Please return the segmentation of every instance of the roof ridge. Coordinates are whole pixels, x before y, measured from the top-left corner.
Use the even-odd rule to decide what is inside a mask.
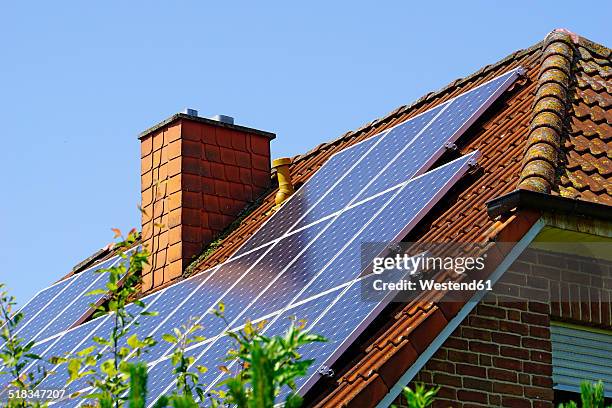
[[[541,48],[545,40],[543,40],[532,46],[525,49],[518,50],[510,54],[498,61],[494,63],[486,65],[478,70],[467,76],[452,81],[445,86],[435,91],[427,93],[410,104],[401,106],[395,109],[386,115],[371,121],[354,130],[347,132],[333,140],[328,142],[324,142],[316,146],[307,152],[293,157],[293,164],[303,160],[307,159],[322,149],[329,148],[350,138],[355,137],[389,121],[408,111],[415,109],[433,99],[437,98],[461,85],[462,85],[505,64]]]
[[[579,40],[578,36],[564,29],[556,29],[547,35],[543,45],[539,72],[534,100],[532,107],[532,113],[524,156],[518,184],[518,188],[546,193],[550,193],[556,184],[556,172],[561,144],[561,139],[566,128],[567,112],[571,102],[569,97],[570,79],[575,51],[575,45]]]

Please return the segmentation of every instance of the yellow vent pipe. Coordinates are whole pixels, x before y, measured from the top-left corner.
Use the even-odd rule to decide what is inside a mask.
[[[272,166],[276,171],[279,188],[277,193],[275,197],[276,209],[289,197],[294,193],[295,189],[292,183],[290,171],[289,167],[292,162],[291,158],[279,158],[272,161]]]

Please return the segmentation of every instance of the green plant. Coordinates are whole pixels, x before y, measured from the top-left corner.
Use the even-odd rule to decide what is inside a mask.
[[[0,351],[0,360],[2,364],[0,368],[0,375],[9,375],[11,379],[8,392],[9,396],[8,407],[15,408],[36,407],[46,405],[30,401],[22,396],[28,395],[45,376],[46,372],[40,369],[23,373],[24,368],[42,357],[35,354],[31,350],[35,343],[34,341],[25,342],[22,338],[16,336],[19,324],[23,319],[23,313],[14,311],[16,303],[15,298],[9,295],[4,285],[0,283],[0,337],[4,343]]]
[[[403,396],[404,397],[409,408],[424,408],[430,406],[434,401],[436,395],[441,387],[432,388],[428,389],[422,384],[416,384],[414,391],[409,387],[405,387],[402,392]],[[396,408],[396,405],[392,405],[393,408]]]
[[[179,328],[175,328],[172,334],[164,334],[162,337],[165,341],[175,346],[171,358],[171,362],[174,367],[173,371],[176,377],[176,389],[167,401],[179,406],[198,406],[195,402],[196,397],[201,400],[205,400],[204,388],[205,384],[199,383],[200,375],[207,372],[207,367],[200,365],[195,365],[195,371],[190,370],[195,361],[195,358],[186,354],[187,347],[192,344],[201,342],[206,339],[196,333],[203,328],[196,322],[200,319],[194,318],[190,318],[188,322]]]
[[[143,371],[143,366],[130,364],[125,359],[130,355],[138,356],[156,343],[150,338],[139,339],[136,334],[129,336],[130,324],[138,324],[135,317],[154,314],[146,311],[144,303],[136,299],[139,292],[143,268],[149,256],[146,250],[134,249],[138,236],[134,229],[124,238],[118,230],[114,229],[116,238],[121,237],[121,241],[114,246],[121,259],[114,266],[96,271],[108,274],[108,281],[105,288],[92,291],[90,295],[106,295],[106,302],[101,306],[97,306],[94,318],[109,313],[114,322],[108,338],[100,337],[93,338],[96,345],[80,351],[75,355],[59,361],[66,363],[69,374],[69,383],[85,376],[88,384],[95,390],[84,398],[96,399],[101,408],[118,408],[124,406],[130,386],[129,382],[136,369]],[[130,313],[126,307],[129,303],[133,303],[142,309],[136,314]]]
[[[270,408],[277,404],[277,398],[284,386],[291,390],[283,402],[285,407],[289,408],[298,407],[302,404],[302,399],[297,393],[296,380],[306,375],[308,369],[315,360],[303,360],[298,349],[310,343],[326,341],[323,337],[304,330],[305,322],[293,319],[284,336],[267,337],[261,333],[267,322],[263,321],[254,326],[249,320],[241,331],[227,331],[227,335],[234,339],[236,343],[236,348],[228,351],[228,361],[239,364],[240,370],[234,377],[226,366],[220,368],[231,376],[219,384],[227,388],[227,394],[219,392],[219,397],[223,404],[235,405],[241,408]],[[224,319],[224,305],[220,304],[214,313]]]
[[[581,408],[604,408],[605,401],[604,390],[604,385],[602,381],[594,383],[585,380],[581,382],[580,388]],[[560,408],[577,408],[577,403],[573,401],[568,402],[557,405]],[[612,408],[611,404],[606,408]]]

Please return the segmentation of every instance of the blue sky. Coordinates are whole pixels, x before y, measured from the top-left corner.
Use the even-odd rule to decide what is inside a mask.
[[[295,155],[361,125],[504,56],[538,42],[553,28],[564,27],[602,44],[612,45],[608,18],[612,13],[612,5],[602,1],[598,8],[563,5],[557,1],[465,2],[321,2],[213,2],[175,1],[35,2],[3,2],[0,13],[0,103],[3,191],[0,203],[0,280],[8,285],[20,303],[70,270],[72,266],[113,239],[110,227],[139,227],[139,151],[138,132],[188,106],[199,110],[201,115],[226,114],[236,117],[236,123],[278,133],[272,145],[273,157]]]

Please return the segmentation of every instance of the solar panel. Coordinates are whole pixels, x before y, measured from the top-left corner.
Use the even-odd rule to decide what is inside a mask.
[[[20,323],[15,335],[27,341],[46,338],[67,329],[90,309],[89,303],[94,303],[101,297],[85,296],[86,293],[107,282],[103,275],[94,271],[112,266],[119,258],[114,257],[53,285],[43,290],[36,295],[25,305],[20,310],[24,316],[24,320]]]
[[[318,363],[331,360],[349,344],[350,338],[343,338],[343,331],[360,332],[353,323],[361,320],[363,326],[375,316],[381,304],[356,301],[353,294],[357,289],[348,290],[362,271],[360,247],[364,242],[398,240],[451,187],[456,179],[465,173],[478,154],[474,152],[375,197],[370,198],[340,212],[328,223],[320,222],[285,237],[276,245],[265,246],[228,262],[213,270],[160,291],[156,303],[165,306],[172,303],[160,316],[142,317],[139,326],[133,329],[142,337],[149,334],[140,329],[151,330],[148,319],[159,324],[151,332],[157,338],[186,322],[190,317],[203,316],[204,335],[211,339],[193,348],[199,364],[216,367],[216,360],[224,355],[229,345],[228,340],[220,335],[225,331],[225,323],[205,312],[222,301],[226,304],[227,318],[232,329],[239,328],[247,317],[258,319],[268,316],[271,322],[269,330],[273,333],[282,328],[286,321],[282,316],[293,314],[315,322],[313,316],[318,316],[313,330],[332,340],[330,345],[317,349]],[[171,386],[173,378],[168,359],[172,348],[157,347],[139,359],[151,365],[151,397]],[[84,380],[68,387],[68,393],[87,387]],[[312,269],[304,268],[305,263],[297,263],[299,259],[313,261]],[[306,387],[317,378],[314,372],[309,374],[312,378],[302,385]],[[351,315],[346,314],[345,301],[352,305]],[[320,316],[333,317],[333,324],[326,323]],[[206,381],[214,381],[217,374],[207,374]],[[177,303],[177,299],[184,299],[185,295],[190,297],[187,301]],[[372,239],[375,225],[379,233]],[[314,252],[309,252],[304,248],[313,248]],[[295,269],[289,267],[296,264],[300,267]],[[318,239],[327,239],[316,245]],[[282,282],[277,277],[287,277]],[[99,330],[109,330],[102,325]],[[341,300],[348,295],[350,300]],[[276,300],[280,295],[283,301]],[[343,324],[337,323],[344,318]]]
[[[151,396],[159,395],[171,388],[173,379],[168,359],[173,347],[162,347],[161,335],[198,316],[208,340],[193,347],[198,363],[215,368],[217,359],[225,355],[231,340],[222,335],[227,329],[224,322],[207,312],[221,302],[225,303],[229,329],[236,330],[248,318],[269,320],[264,333],[282,333],[290,314],[307,318],[313,331],[331,339],[329,343],[311,345],[303,353],[317,357],[317,364],[300,384],[303,393],[318,379],[316,372],[322,364],[331,365],[337,357],[376,315],[389,299],[372,302],[360,302],[357,281],[362,271],[362,257],[373,258],[377,253],[362,254],[363,243],[397,241],[407,234],[448,191],[478,157],[477,151],[428,172],[424,173],[444,151],[444,145],[453,142],[519,74],[519,69],[512,71],[393,128],[332,156],[247,242],[230,260],[219,266],[176,284],[144,299],[145,304],[161,305],[160,315],[139,318],[139,324],[131,329],[141,338],[150,335],[161,343],[149,353],[138,358],[150,365],[149,379]],[[84,347],[83,337],[108,336],[109,324],[101,318],[58,335],[66,344],[54,343],[46,350],[55,352]],[[86,389],[87,383],[83,380],[70,385],[68,392]],[[57,327],[66,326],[78,313],[57,319]],[[201,381],[213,384],[218,373],[211,369]],[[60,385],[62,378],[58,376],[45,379],[46,384]],[[73,290],[69,303],[80,305],[77,291]],[[45,326],[36,333],[50,335],[56,331]],[[97,280],[87,281],[77,287],[95,287]],[[63,401],[53,406],[74,406],[77,402]]]
[[[338,210],[360,198],[369,197],[426,171],[442,154],[448,146],[453,144],[514,81],[522,73],[522,68],[517,68],[400,124],[395,127],[365,141],[345,149],[330,159],[289,199],[277,213],[273,214],[257,233],[248,240],[236,253],[238,255],[276,239],[286,232],[312,223]],[[351,165],[348,163],[356,157],[360,158]],[[328,186],[328,190],[320,190],[324,186]],[[340,161],[344,162],[342,166],[336,165]],[[321,180],[328,177],[332,180]]]

